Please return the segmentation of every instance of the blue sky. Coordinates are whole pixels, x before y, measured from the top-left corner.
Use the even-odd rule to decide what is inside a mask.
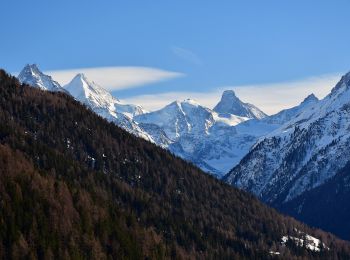
[[[320,76],[329,75],[333,76],[350,70],[349,31],[349,20],[350,1],[178,1],[44,1],[2,1],[0,21],[3,26],[0,43],[0,66],[11,72],[17,72],[27,63],[37,63],[43,71],[55,71],[85,68],[114,67],[137,67],[156,68],[163,71],[182,73],[177,77],[171,77],[167,80],[155,81],[115,90],[113,94],[127,100],[144,95],[174,93],[170,98],[178,98],[175,93],[212,93],[216,90],[231,86],[266,86],[272,83],[287,83]]]

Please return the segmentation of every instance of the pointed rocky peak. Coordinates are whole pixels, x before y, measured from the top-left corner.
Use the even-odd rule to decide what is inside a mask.
[[[218,113],[227,113],[240,112],[235,110],[238,110],[242,104],[242,102],[238,99],[233,90],[225,90],[222,95],[220,102],[215,106],[213,110]]]
[[[236,95],[234,91],[235,90],[225,90],[222,95],[222,99],[235,100],[239,100],[239,99]]]
[[[71,80],[73,81],[88,82],[88,80],[84,73],[79,73]]]
[[[27,64],[22,70],[18,76],[19,82],[27,84],[33,87],[39,88],[43,90],[54,91],[58,91],[65,92],[65,91],[60,85],[60,84],[52,79],[51,76],[45,74],[41,72],[36,64]]]
[[[85,74],[79,73],[65,86],[66,90],[77,100],[89,106],[94,109],[104,109],[108,115],[109,113],[114,117],[118,115],[115,113],[121,113],[129,118],[133,118],[134,116],[143,114],[147,112],[140,106],[131,104],[127,104],[122,102],[116,98],[108,91],[93,81],[89,80]]]
[[[176,100],[172,102],[160,109],[157,111],[161,111],[165,110],[163,111],[172,110],[180,110],[182,109],[181,104],[182,103],[178,100]]]
[[[84,73],[78,73],[71,81],[71,82],[66,85],[65,88],[72,96],[76,98],[80,98],[85,97],[85,98],[94,97],[101,99],[106,99],[110,100],[115,99],[109,92],[94,82],[89,80]]]
[[[27,64],[22,70],[20,74],[20,75],[22,74],[23,76],[23,74],[27,75],[29,74],[34,75],[38,75],[42,74],[37,65],[35,64]]]
[[[313,93],[309,95],[301,102],[301,105],[306,104],[313,103],[317,103],[319,100]]]
[[[89,81],[87,77],[82,73],[80,73],[76,75],[67,86],[68,87],[72,87],[72,85],[78,88],[78,87],[81,89],[99,89],[103,88],[97,85],[97,84],[92,81]]]
[[[220,102],[215,106],[213,110],[218,113],[221,114],[230,114],[242,117],[253,118],[260,119],[266,117],[266,114],[259,109],[253,105],[248,103],[244,103],[238,98],[233,90],[225,90],[222,95]]]

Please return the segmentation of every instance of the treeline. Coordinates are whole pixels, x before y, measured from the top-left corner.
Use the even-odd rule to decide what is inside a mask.
[[[349,245],[322,231],[313,230],[290,218],[282,216],[250,195],[229,186],[202,172],[197,168],[154,145],[131,135],[96,115],[64,93],[52,93],[21,85],[16,79],[0,70],[0,257],[4,259],[31,258],[48,259],[52,258],[73,259],[162,259],[166,258],[181,259],[191,258],[228,259],[271,259],[275,257],[270,251],[279,252],[287,259],[344,259],[350,256]],[[285,235],[297,235],[298,229],[321,239],[331,249],[314,252],[291,244],[281,246],[281,237]]]

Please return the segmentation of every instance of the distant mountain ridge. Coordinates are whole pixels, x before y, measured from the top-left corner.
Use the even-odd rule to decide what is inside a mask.
[[[276,115],[268,116],[255,106],[241,101],[235,94],[233,90],[227,90],[223,92],[221,99],[213,109],[207,108],[192,99],[173,102],[163,108],[156,111],[148,112],[140,106],[129,104],[125,104],[113,96],[99,85],[91,81],[83,74],[77,74],[71,82],[64,86],[65,90],[77,100],[86,105],[96,113],[110,121],[115,123],[129,132],[152,142],[193,163],[205,171],[215,175],[219,178],[225,174],[234,166],[248,153],[251,146],[261,137],[276,129],[295,116],[309,104],[318,100],[312,95],[295,108],[282,111]],[[34,82],[29,73],[27,80],[29,85]],[[45,76],[53,82],[45,82],[49,85],[55,84],[51,77]],[[49,90],[49,87],[43,88]]]
[[[106,90],[94,82],[90,81],[85,75],[80,73],[73,78],[71,82],[66,85],[62,88],[77,100],[86,105],[96,113],[110,121],[115,123],[131,133],[143,138],[171,151],[175,154],[187,160],[192,162],[204,170],[213,174],[219,177],[225,173],[234,165],[231,159],[236,158],[240,158],[244,155],[236,150],[232,151],[229,147],[234,140],[229,137],[235,134],[235,126],[245,121],[256,118],[262,118],[266,116],[263,112],[254,106],[241,101],[235,95],[232,90],[224,91],[222,98],[216,107],[220,113],[200,105],[196,101],[189,99],[182,101],[175,101],[161,109],[149,113],[140,106],[129,104],[125,104],[113,96]],[[52,78],[40,72],[36,65],[31,65],[39,74],[47,79],[41,89],[52,90],[51,86],[57,84]],[[32,79],[31,73],[24,73],[27,69],[27,65],[19,75],[27,74],[25,83],[35,86],[35,77]],[[234,114],[235,111],[242,116]],[[211,154],[214,149],[216,154]],[[231,108],[237,108],[234,112]],[[220,154],[224,155],[220,160]],[[228,110],[224,111],[225,105]]]
[[[139,137],[141,137],[149,141],[154,142],[152,138],[138,126],[138,124],[132,120],[132,116],[147,112],[146,110],[139,106],[129,104],[125,104],[113,96],[106,90],[94,82],[88,80],[84,74],[80,73],[75,76],[68,84],[62,87],[49,76],[40,71],[36,64],[32,65],[26,65],[19,74],[18,79],[22,82],[34,87],[49,91],[59,91],[67,93],[80,102],[86,105],[96,113],[106,119],[115,123],[119,126],[131,133]]]
[[[233,157],[242,156],[240,151],[232,150],[237,142],[236,139],[237,134],[236,127],[241,123],[252,119],[253,118],[238,116],[230,113],[220,114],[210,109],[203,106],[191,99],[180,101],[175,101],[159,110],[137,116],[133,119],[137,122],[149,133],[148,127],[161,129],[167,137],[161,145],[180,157],[192,162],[204,170],[220,177],[233,166]],[[237,97],[232,102],[242,103]]]

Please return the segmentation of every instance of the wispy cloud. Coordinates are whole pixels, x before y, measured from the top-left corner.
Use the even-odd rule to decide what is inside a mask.
[[[77,73],[84,73],[90,80],[94,81],[103,87],[109,90],[118,90],[130,88],[148,84],[172,79],[180,77],[185,76],[183,73],[168,71],[160,69],[147,67],[98,67],[96,68],[80,68],[67,70],[45,71],[45,73],[52,76],[54,80],[58,81],[60,84],[64,85],[68,83]]]
[[[172,45],[171,50],[176,56],[180,58],[196,65],[201,65],[202,63],[201,59],[199,58],[197,54],[192,51],[188,49],[183,48],[178,46],[173,46]]]
[[[251,103],[257,106],[265,112],[269,114],[273,114],[278,112],[283,109],[289,108],[299,104],[307,95],[313,93],[319,98],[325,97],[335,85],[340,78],[340,74],[328,74],[326,75],[316,76],[294,81],[259,85],[235,86],[231,86],[221,87],[207,93],[193,92],[171,92],[152,95],[143,95],[131,97],[124,100],[128,102],[142,105],[149,110],[156,110],[166,105],[175,100],[183,100],[189,98],[195,99],[201,104],[210,108],[214,107],[220,99],[223,90],[229,89],[233,89],[242,101]]]

